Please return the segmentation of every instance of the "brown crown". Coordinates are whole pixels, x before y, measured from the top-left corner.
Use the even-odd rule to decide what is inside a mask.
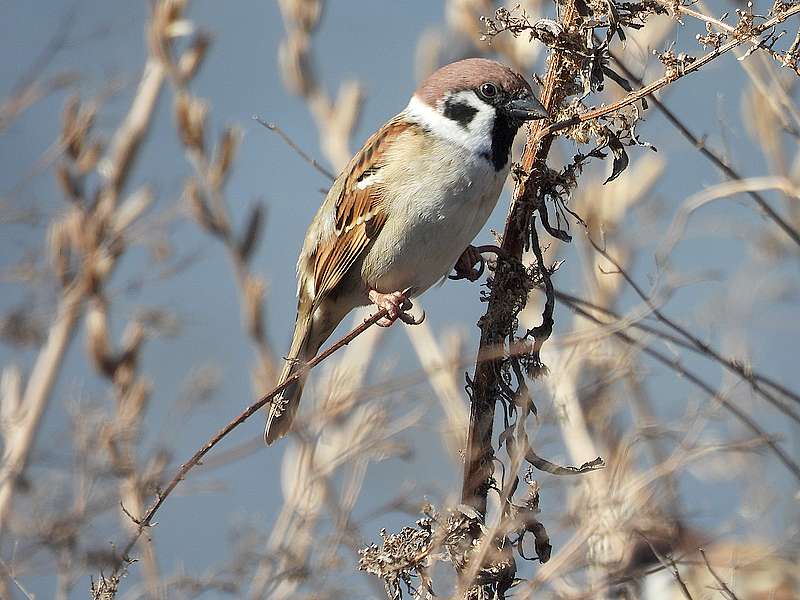
[[[480,58],[471,58],[451,63],[440,68],[423,81],[415,92],[416,96],[431,106],[436,106],[437,102],[447,94],[470,89],[477,89],[483,83],[492,83],[513,97],[532,93],[531,87],[525,79],[515,71],[507,66],[492,60]]]

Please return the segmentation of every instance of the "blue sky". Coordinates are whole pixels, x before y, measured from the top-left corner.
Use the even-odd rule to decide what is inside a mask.
[[[257,200],[267,205],[267,227],[253,265],[266,276],[268,336],[278,353],[288,345],[294,316],[294,263],[306,228],[328,182],[250,118],[254,113],[277,123],[302,147],[321,159],[314,124],[303,102],[284,91],[277,66],[277,51],[284,27],[276,4],[268,1],[191,1],[190,19],[213,34],[212,50],[191,89],[210,103],[210,132],[237,123],[245,134],[226,194],[237,224]],[[169,225],[169,239],[176,256],[192,256],[192,264],[172,279],[149,281],[156,270],[147,247],[132,250],[109,286],[117,339],[128,316],[145,307],[163,307],[177,314],[182,327],[179,336],[148,341],[141,368],[156,384],[145,429],[147,440],[174,446],[173,462],[179,462],[250,401],[253,352],[241,329],[238,294],[222,248],[188,221]],[[670,312],[718,342],[732,318],[748,340],[753,363],[791,387],[800,384],[795,362],[797,257],[743,282],[736,279],[743,265],[757,263],[751,241],[761,217],[745,199],[719,201],[699,214],[671,260],[674,271],[703,275],[703,281],[681,289],[669,303]],[[145,2],[87,0],[54,2],[3,2],[0,24],[0,52],[11,59],[0,62],[0,93],[5,96],[71,10],[75,13],[67,44],[45,73],[72,70],[81,76],[76,86],[85,99],[97,94],[110,76],[124,83],[103,109],[96,128],[107,135],[127,109],[144,56]],[[357,79],[365,86],[366,102],[353,142],[356,147],[381,123],[403,108],[415,86],[414,49],[422,32],[443,25],[444,8],[438,3],[352,1],[328,4],[314,45],[318,71],[332,95],[342,80]],[[278,485],[282,447],[278,446],[190,479],[161,511],[154,537],[165,573],[181,568],[195,575],[229,557],[228,534],[233,523],[252,521],[268,531],[281,500]],[[741,123],[739,93],[747,80],[732,58],[723,59],[664,95],[693,128],[709,135],[746,174],[762,174],[764,162]],[[36,104],[0,137],[0,194],[18,206],[32,207],[46,216],[64,206],[51,175],[24,177],[57,135],[65,94],[56,94]],[[391,460],[370,470],[356,516],[367,514],[409,482],[415,501],[453,499],[461,474],[445,456],[431,417],[405,436],[416,453],[407,461]],[[71,403],[108,403],[106,385],[87,368],[82,333],[74,341],[48,413],[36,455],[38,477],[69,464],[67,412]],[[190,171],[172,125],[171,91],[163,94],[153,127],[134,172],[132,184],[151,183],[158,201],[150,216],[168,215],[180,206],[181,185]],[[651,110],[641,131],[670,161],[651,204],[666,225],[684,197],[719,181],[718,175]],[[476,285],[453,281],[428,293],[424,299],[429,321],[439,335],[455,328],[464,333],[467,349],[476,346],[478,332],[474,324],[483,311]],[[196,365],[215,365],[223,376],[212,402],[189,416],[169,409]],[[688,401],[706,402],[666,370],[650,365],[648,383],[660,414],[675,419]],[[47,228],[39,223],[1,226],[0,265],[4,270],[41,245]],[[394,329],[384,333],[373,375],[415,372],[418,367],[405,334]],[[698,483],[691,475],[683,480],[684,492],[693,499],[691,517],[708,526],[719,526],[713,515],[728,506],[726,495],[737,482],[725,482],[697,499]],[[736,285],[773,287],[777,273],[790,286],[788,300],[754,307],[743,323],[737,310]],[[0,282],[0,310],[35,301],[47,320],[47,296],[6,279]],[[568,291],[580,292],[580,254],[561,246],[557,258],[567,258],[556,283]],[[635,275],[646,286],[656,271],[653,256],[660,232],[655,232],[651,244],[635,257]],[[397,529],[415,517],[395,513],[362,525],[374,541],[380,528]],[[261,434],[263,421],[256,416],[224,442],[221,451]],[[29,366],[34,355],[0,344],[0,363]],[[548,493],[548,477],[542,478],[544,520],[558,521],[560,507]],[[52,593],[51,577],[28,577],[25,584],[41,598]],[[501,230],[508,199],[504,196],[483,235],[489,241],[489,228]],[[764,471],[767,486],[786,486],[784,473],[771,467]],[[768,412],[763,422],[780,433],[793,433]],[[431,393],[422,385],[403,394],[409,402]],[[700,368],[712,383],[721,380],[717,367]],[[563,448],[553,440],[545,446],[553,456],[563,458]],[[572,318],[560,308],[556,328],[566,328]],[[694,33],[682,30],[670,38],[684,45]],[[636,214],[626,221],[632,235],[640,235]],[[111,542],[102,527],[93,533],[97,543]],[[73,597],[84,597],[86,585],[80,582]],[[144,277],[149,282],[141,288],[129,284]],[[632,161],[647,150],[631,149]],[[756,402],[742,391],[739,399]],[[623,306],[636,303],[628,294]]]

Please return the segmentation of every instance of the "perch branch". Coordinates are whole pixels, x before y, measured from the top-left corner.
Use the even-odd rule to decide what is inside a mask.
[[[752,28],[752,35],[731,40],[694,61],[685,65],[679,72],[672,72],[610,104],[546,126],[539,124],[529,132],[522,158],[521,170],[524,174],[515,188],[504,231],[502,249],[512,259],[520,259],[527,240],[527,227],[534,212],[544,213],[536,203],[536,167],[544,165],[555,133],[582,123],[602,117],[637,102],[679,79],[697,71],[708,63],[737,47],[752,40],[800,11],[800,4],[791,6],[781,13]],[[492,432],[495,404],[495,391],[499,384],[500,357],[487,361],[482,359],[484,349],[503,346],[514,315],[507,303],[507,291],[498,269],[489,298],[489,306],[480,324],[481,332],[480,347],[476,363],[461,501],[474,507],[480,514],[485,515],[488,482],[492,474]],[[563,58],[557,51],[551,58],[542,93],[542,102],[551,114],[559,103],[558,75],[563,66]],[[577,16],[574,3],[570,3],[563,12],[562,27],[568,29]]]
[[[492,286],[488,308],[480,323],[481,337],[476,364],[462,490],[462,502],[471,506],[485,518],[488,486],[493,470],[492,433],[499,373],[502,357],[491,349],[504,347],[508,325],[515,318],[506,300],[506,292],[499,268]],[[503,254],[512,260],[520,260],[524,249],[534,185],[528,186],[529,177],[522,177],[516,186],[506,221],[501,248]],[[522,158],[522,170],[530,174],[537,164],[544,164],[552,142],[554,131],[540,123],[529,132]],[[558,52],[551,57],[540,100],[551,114],[561,101],[558,88],[559,74],[564,64],[564,57]],[[565,9],[562,20],[565,30],[579,17],[573,1]],[[488,353],[495,357],[488,360],[483,357]]]
[[[190,470],[199,464],[204,456],[232,431],[265,405],[284,389],[337,351],[347,345],[381,319],[388,316],[387,309],[381,309],[347,334],[326,350],[316,356],[284,382],[271,390],[249,406],[214,435],[187,460],[177,470],[166,486],[158,491],[155,498],[141,518],[133,519],[137,526],[132,536],[123,548],[120,561],[115,569],[115,575],[119,574],[122,567],[130,562],[129,555],[145,529],[151,525],[155,515],[175,488],[186,476]]]

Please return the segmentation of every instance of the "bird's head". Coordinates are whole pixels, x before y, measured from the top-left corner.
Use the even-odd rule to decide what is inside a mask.
[[[433,133],[451,140],[479,154],[483,154],[498,167],[506,164],[511,143],[516,132],[525,121],[546,118],[548,112],[535,96],[528,82],[519,74],[507,66],[492,60],[477,58],[471,58],[451,63],[434,72],[419,85],[406,111]]]

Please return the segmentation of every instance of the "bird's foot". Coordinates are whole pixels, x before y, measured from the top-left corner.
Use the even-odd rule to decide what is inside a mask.
[[[485,262],[478,248],[470,244],[459,258],[454,267],[456,275],[450,275],[449,279],[455,280],[466,279],[473,282],[481,277],[485,268]],[[476,269],[476,264],[479,267]]]
[[[421,318],[417,320],[411,315],[406,312],[412,308],[412,304],[408,298],[406,293],[398,291],[386,294],[381,293],[370,289],[368,297],[378,308],[387,310],[388,315],[377,321],[377,325],[384,327],[389,327],[398,319],[407,324],[414,325],[420,324],[424,319],[424,312]]]

